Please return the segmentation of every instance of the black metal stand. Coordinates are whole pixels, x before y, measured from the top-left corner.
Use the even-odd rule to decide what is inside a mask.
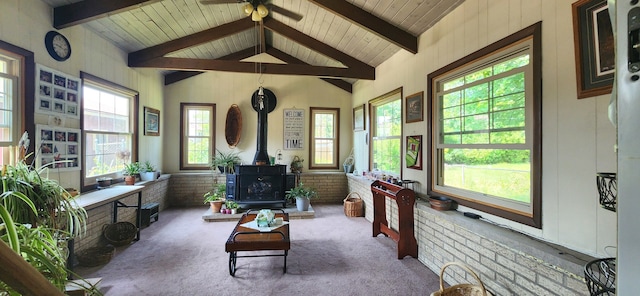
[[[137,193],[138,197],[137,205],[127,205],[118,200],[114,201],[113,204],[113,212],[112,223],[116,223],[117,222],[118,210],[120,208],[130,208],[134,207],[137,208],[136,215],[136,225],[137,231],[136,236],[134,240],[137,241],[140,239],[141,221],[142,192],[141,191]]]

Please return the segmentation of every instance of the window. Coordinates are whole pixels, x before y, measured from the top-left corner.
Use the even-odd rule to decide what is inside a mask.
[[[18,85],[20,70],[20,64],[18,60],[2,53],[5,53],[0,50],[0,145],[2,148],[2,163],[6,164],[9,163],[9,146],[17,144],[18,137],[20,137],[18,128],[20,126],[18,113],[20,114],[18,106]]]
[[[370,144],[370,169],[397,176],[401,176],[402,148],[402,87],[370,101],[371,127]]]
[[[83,158],[84,186],[95,184],[98,177],[105,177],[120,178],[125,163],[137,162],[137,103],[138,93],[134,91],[93,76],[86,73],[81,73],[83,96],[83,105],[82,124],[84,160]]]
[[[215,123],[214,119],[215,113],[215,104],[195,104],[181,103],[181,135],[180,166],[182,170],[201,170],[210,168],[211,160],[214,155],[215,139]]]
[[[539,207],[540,181],[540,77],[539,41],[538,37],[539,27],[535,25],[511,36],[500,44],[492,45],[466,58],[429,75],[432,131],[430,163],[432,172],[429,186],[430,194],[447,196],[456,200],[460,204],[529,225],[540,227]]]
[[[339,108],[326,108],[310,107],[311,118],[310,131],[311,141],[310,149],[311,161],[309,167],[311,169],[338,169],[339,139]]]

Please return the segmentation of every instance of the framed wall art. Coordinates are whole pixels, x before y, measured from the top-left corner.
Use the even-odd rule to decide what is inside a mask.
[[[412,136],[406,136],[406,152],[405,157],[406,167],[419,170],[422,170],[422,135],[416,135]]]
[[[36,113],[46,114],[61,117],[79,118],[80,82],[79,78],[57,71],[39,64],[36,64],[36,105],[34,109]]]
[[[47,168],[63,171],[71,171],[80,170],[81,156],[81,133],[80,129],[65,128],[57,126],[45,125],[36,125],[36,145],[37,149],[35,158],[36,162],[36,167],[49,167]]]
[[[406,123],[418,122],[423,121],[423,91],[416,93],[406,97]]]
[[[144,107],[144,135],[151,136],[160,136],[160,112],[159,110],[147,107]]]
[[[573,15],[574,45],[576,66],[577,94],[578,99],[611,93],[614,78],[615,66],[615,54],[612,25],[611,23],[606,0],[581,0],[572,4]]]
[[[288,150],[295,149],[303,149],[304,145],[304,109],[284,109],[284,135],[283,133],[284,139],[283,147]]]
[[[353,130],[356,131],[361,131],[365,130],[365,112],[364,103],[363,105],[353,108]]]

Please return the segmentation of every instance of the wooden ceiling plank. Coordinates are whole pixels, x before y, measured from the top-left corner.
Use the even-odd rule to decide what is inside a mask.
[[[189,59],[162,57],[152,59],[133,64],[129,64],[130,67],[160,68],[164,69],[187,70],[201,70],[222,71],[246,73],[256,73],[256,69],[257,63],[219,60],[193,59]],[[348,78],[371,80],[375,80],[375,71],[362,71],[358,69],[315,66],[295,64],[282,64],[260,63],[261,69],[261,73],[266,74],[300,75]]]
[[[345,1],[323,0],[308,0],[334,13],[342,16],[385,39],[414,54],[418,52],[418,42],[416,37],[407,32],[372,14],[352,4]]]
[[[161,0],[112,0],[108,1],[100,0],[87,0],[65,5],[54,8],[53,26],[57,29],[61,29],[77,25],[108,16],[110,14],[114,14],[130,10],[138,7],[144,4],[148,4]]]
[[[269,48],[267,51],[268,54],[281,60],[289,64],[308,64],[290,55],[275,48]],[[352,94],[352,84],[348,82],[341,79],[327,78],[319,78],[322,80],[340,88]]]
[[[374,68],[340,51],[306,35],[273,19],[268,19],[264,22],[266,28],[278,33],[308,48],[323,54],[342,63],[351,68],[357,68],[366,71],[371,71],[375,72]]]
[[[249,19],[243,18],[240,20],[196,33],[157,45],[143,49],[129,54],[129,63],[135,63],[146,59],[150,59],[163,56],[169,53],[194,46],[218,39],[249,29],[253,26],[253,22]]]

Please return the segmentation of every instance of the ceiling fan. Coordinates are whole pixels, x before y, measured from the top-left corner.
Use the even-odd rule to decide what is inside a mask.
[[[246,15],[251,17],[253,21],[258,22],[260,21],[269,14],[269,12],[277,13],[295,20],[299,21],[304,17],[297,13],[287,9],[281,7],[276,5],[267,3],[270,0],[200,0],[200,4],[210,4],[247,3],[243,6],[243,10]]]

